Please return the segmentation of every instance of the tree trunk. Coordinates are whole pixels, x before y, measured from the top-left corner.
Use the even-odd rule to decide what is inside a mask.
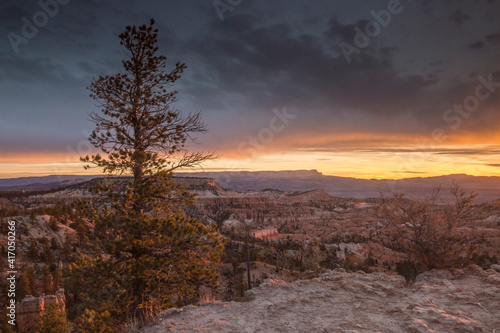
[[[246,243],[247,261],[247,273],[248,289],[251,289],[251,280],[250,265],[250,261],[249,242],[249,233],[247,229],[246,236]]]

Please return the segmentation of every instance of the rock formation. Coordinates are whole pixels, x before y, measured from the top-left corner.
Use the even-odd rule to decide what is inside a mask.
[[[19,330],[21,331],[30,329],[33,325],[36,318],[42,315],[46,307],[52,304],[57,304],[60,312],[65,312],[65,298],[64,289],[60,289],[53,295],[46,295],[38,297],[34,297],[29,295],[24,298],[19,302],[16,303],[16,320]]]
[[[254,231],[254,237],[257,238],[264,240],[269,239],[278,235],[278,231],[277,228],[271,227],[273,228],[269,228],[261,230]]]
[[[445,271],[433,271],[421,274],[413,285],[407,286],[404,277],[379,273],[367,274],[361,272],[349,273],[339,269],[323,273],[319,278],[288,283],[281,281],[268,279],[258,287],[247,292],[245,302],[239,303],[234,302],[218,303],[198,307],[190,306],[180,309],[172,309],[162,312],[156,324],[144,329],[143,333],[176,332],[377,332],[391,333],[412,332],[498,332],[500,328],[500,274],[493,270],[482,271],[478,266],[472,266],[465,270],[457,270],[452,274]]]

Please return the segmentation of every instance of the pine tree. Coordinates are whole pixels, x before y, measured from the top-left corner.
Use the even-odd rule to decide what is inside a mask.
[[[47,237],[43,237],[42,239],[43,251],[41,256],[42,256],[45,262],[49,264],[53,264],[55,261],[55,257],[52,252],[51,248],[51,244]]]
[[[51,216],[49,220],[49,228],[54,231],[58,231],[60,228],[58,223],[55,217],[53,216]]]
[[[29,278],[25,271],[23,272],[22,272],[19,278],[19,289],[17,295],[18,299],[21,300],[28,295],[33,295],[32,286],[29,280]]]
[[[114,327],[110,313],[106,311],[99,313],[94,310],[85,309],[84,313],[76,319],[76,328],[78,332],[83,333],[112,333],[116,332],[116,328]]]
[[[32,332],[43,333],[61,333],[70,332],[70,327],[66,319],[65,313],[60,311],[57,304],[51,304],[47,306],[43,314],[35,319],[34,325],[31,330]]]
[[[50,272],[49,267],[46,265],[44,265],[42,270],[43,278],[42,283],[43,281],[43,290],[45,294],[51,294],[54,292],[53,283],[53,277]]]
[[[56,250],[60,247],[59,246],[57,242],[53,236],[50,241],[50,249],[52,250]]]
[[[28,251],[28,255],[31,260],[35,261],[37,260],[39,255],[38,251],[38,247],[36,242],[37,241],[33,240],[32,241],[30,244]]]
[[[89,289],[89,280],[95,275],[91,272],[98,270],[93,268],[92,264],[86,260],[89,257],[77,251],[77,254],[72,262],[67,266],[65,268],[63,272],[64,280],[64,288],[72,298],[72,303],[88,302],[87,295],[92,292]]]
[[[36,287],[36,275],[34,266],[29,266],[23,273],[23,275],[25,275],[27,279],[28,285],[32,295],[36,297],[38,296],[38,293]]]
[[[62,252],[64,256],[65,259],[68,260],[71,258],[72,250],[72,244],[71,239],[68,234],[65,234],[65,237],[63,245]]]
[[[78,240],[78,244],[81,245],[88,240],[88,237],[90,233],[90,230],[86,223],[82,220],[77,218],[77,222],[76,222],[72,225],[76,231]]]
[[[123,61],[124,72],[110,76],[102,76],[94,80],[90,86],[91,95],[102,108],[102,114],[91,114],[96,126],[89,139],[92,144],[103,152],[104,156],[99,154],[82,158],[88,167],[101,167],[106,174],[132,175],[128,178],[109,178],[96,186],[92,191],[102,194],[103,201],[96,200],[89,206],[91,210],[90,219],[94,222],[95,246],[100,249],[92,259],[81,254],[72,267],[76,275],[90,277],[85,279],[88,303],[97,298],[92,308],[99,312],[108,310],[116,321],[132,318],[143,323],[175,301],[180,305],[195,302],[199,296],[199,289],[202,285],[216,287],[217,277],[214,264],[219,262],[225,239],[217,233],[214,227],[206,227],[198,220],[187,216],[183,209],[193,201],[193,197],[181,186],[172,182],[172,172],[178,168],[195,166],[206,160],[217,157],[212,153],[187,152],[187,144],[194,134],[207,131],[199,113],[184,116],[180,111],[170,107],[176,98],[177,91],[167,91],[181,75],[186,65],[178,62],[172,71],[166,72],[166,57],[157,54],[157,31],[152,24],[135,27],[128,26],[120,36],[121,44],[127,49],[130,59]],[[94,281],[92,276],[99,276],[99,281]],[[98,255],[102,250],[106,255]]]
[[[62,269],[58,267],[59,268],[56,268],[54,275],[53,288],[54,292],[58,290],[61,286],[63,273]]]

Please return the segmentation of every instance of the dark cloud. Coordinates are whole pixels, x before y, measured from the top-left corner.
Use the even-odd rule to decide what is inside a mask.
[[[7,53],[5,54],[0,54],[0,60],[4,66],[0,70],[3,78],[12,82],[14,81],[42,85],[46,84],[54,86],[68,87],[70,85],[78,84],[75,72],[69,69],[62,63],[57,63],[46,57],[27,58],[15,57]]]
[[[474,50],[478,50],[482,49],[487,45],[482,41],[478,41],[473,43],[472,43],[468,45],[468,48]]]
[[[341,24],[337,18],[331,18],[328,23],[328,26],[325,32],[325,36],[329,39],[333,40],[335,42],[339,43],[340,41],[347,42],[352,44],[356,34],[355,27],[365,27],[366,23],[370,21],[366,20],[361,20],[351,24]]]
[[[28,16],[29,14],[27,10],[19,6],[15,5],[8,5],[4,7],[0,13],[0,19],[4,24],[8,22],[14,22],[18,21],[23,17]]]
[[[300,115],[300,120],[290,125],[283,137],[325,137],[315,141],[326,147],[340,143],[328,137],[333,133],[360,133],[426,135],[436,127],[448,128],[449,124],[443,121],[443,113],[455,103],[460,103],[476,89],[478,75],[487,76],[498,64],[492,60],[500,51],[492,46],[500,40],[498,23],[482,18],[487,12],[493,16],[499,11],[484,1],[474,5],[461,1],[456,3],[448,1],[416,3],[402,2],[405,9],[366,46],[352,56],[352,63],[347,62],[339,46],[342,41],[353,45],[357,26],[362,30],[371,18],[370,11],[386,9],[387,1],[368,3],[358,0],[348,4],[291,1],[259,2],[244,2],[221,21],[210,2],[188,1],[145,1],[140,3],[129,0],[117,4],[97,0],[90,2],[70,1],[28,44],[20,46],[21,52],[15,55],[5,37],[0,45],[0,73],[3,77],[1,110],[15,108],[20,117],[10,116],[11,122],[19,125],[32,114],[29,105],[19,104],[19,94],[14,98],[10,92],[14,85],[25,85],[25,101],[34,99],[40,91],[50,91],[54,95],[41,97],[37,106],[55,113],[56,118],[75,123],[71,131],[77,133],[70,142],[79,142],[81,129],[92,126],[86,121],[93,102],[84,100],[89,93],[85,90],[93,76],[115,73],[120,70],[121,60],[126,56],[117,37],[125,25],[147,23],[154,15],[160,32],[160,51],[167,56],[171,65],[178,61],[186,61],[188,69],[178,85],[180,105],[188,111],[202,110],[213,131],[206,139],[215,148],[232,144],[267,125],[274,109],[285,106]],[[499,100],[496,95],[481,103],[481,110],[462,123],[461,130],[475,131],[498,128],[493,108]],[[19,17],[32,15],[40,7],[34,2],[30,5],[0,5],[0,17],[6,25],[1,31],[7,33],[8,29],[19,32],[22,24]],[[0,124],[0,132],[16,135],[7,125]],[[295,149],[308,145],[297,138]],[[67,107],[70,100],[78,101],[74,107]],[[239,119],[246,119],[242,128],[238,123]],[[47,139],[46,148],[54,142]],[[26,147],[27,139],[19,139]],[[464,50],[464,45],[475,52]],[[43,117],[34,115],[38,122]],[[491,59],[484,56],[490,51]]]
[[[471,16],[470,16],[462,11],[461,9],[456,9],[449,17],[449,19],[450,21],[458,26],[460,26],[465,22],[471,19]]]
[[[500,42],[500,33],[493,33],[495,34],[490,34],[485,37],[488,42],[494,44],[499,44]]]
[[[212,33],[210,39],[205,35],[192,42],[191,47],[194,52],[200,52],[207,67],[213,74],[208,76],[210,82],[203,83],[205,87],[211,85],[228,94],[238,94],[247,107],[265,112],[269,112],[269,105],[293,104],[301,108],[329,108],[332,116],[339,112],[334,109],[352,108],[369,114],[392,115],[407,111],[410,105],[419,100],[423,89],[435,82],[418,75],[399,75],[391,66],[393,54],[396,48],[388,47],[365,49],[349,66],[342,54],[325,53],[321,37],[307,34],[296,36],[286,24],[276,24],[262,28],[257,23],[259,18],[246,16],[241,19],[248,28],[244,33],[223,32],[216,35]],[[232,21],[240,21],[240,17],[236,14],[229,19],[228,26],[232,26]],[[328,27],[325,35],[331,34],[331,27]],[[343,38],[350,38],[345,31],[345,36],[339,35]],[[315,114],[324,117],[328,115]],[[346,31],[352,29],[350,25]]]

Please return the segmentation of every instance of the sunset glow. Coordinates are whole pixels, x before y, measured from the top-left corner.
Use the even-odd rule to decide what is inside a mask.
[[[203,170],[215,171],[316,169],[326,175],[362,178],[409,178],[461,173],[489,176],[500,175],[500,73],[498,63],[500,47],[499,5],[492,0],[479,3],[400,1],[389,22],[379,23],[375,14],[388,10],[387,1],[354,1],[347,5],[331,2],[299,2],[246,3],[222,14],[215,11],[211,3],[201,4],[150,1],[139,4],[125,4],[119,8],[109,3],[87,4],[75,2],[66,4],[32,36],[24,36],[26,21],[42,10],[35,2],[12,5],[1,4],[3,44],[0,54],[0,111],[0,178],[58,174],[100,174],[99,170],[84,170],[78,157],[98,152],[86,140],[95,125],[89,121],[89,113],[99,111],[86,88],[94,77],[120,71],[122,55],[117,36],[125,25],[141,24],[156,16],[159,30],[159,52],[166,55],[169,65],[186,61],[188,68],[175,86],[180,99],[172,106],[186,113],[200,111],[210,130],[187,149],[219,152],[221,159],[203,165]],[[367,21],[379,29],[372,33],[364,31]]]
[[[367,179],[396,179],[418,177],[427,177],[451,174],[466,174],[478,176],[499,176],[500,164],[497,154],[500,150],[498,146],[475,145],[459,147],[442,147],[438,149],[424,149],[416,147],[383,148],[352,151],[316,151],[312,150],[292,151],[281,151],[244,158],[229,158],[223,156],[216,161],[204,163],[203,169],[199,168],[192,170],[180,170],[184,172],[197,171],[251,171],[270,170],[268,171],[315,169],[326,175],[331,175]],[[23,159],[19,157],[19,162],[3,161],[0,165],[0,178],[10,178],[28,176],[40,176],[58,174],[64,175],[71,174],[100,174],[99,169],[84,170],[83,165],[77,158],[55,162],[42,162],[36,157]],[[56,155],[53,160],[57,161],[60,156]]]

